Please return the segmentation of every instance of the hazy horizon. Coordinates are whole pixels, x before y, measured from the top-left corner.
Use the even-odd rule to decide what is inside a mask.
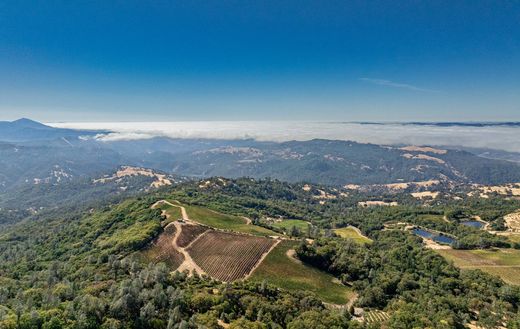
[[[196,121],[184,122],[89,122],[49,123],[53,127],[96,130],[108,130],[112,133],[97,136],[96,139],[103,141],[136,140],[158,137],[179,138],[249,139],[280,142],[295,140],[327,139],[334,140],[349,140],[358,142],[390,145],[395,144],[437,145],[488,148],[516,152],[520,152],[520,126],[507,126],[494,125],[478,127],[474,126],[446,126],[415,124],[391,123],[376,124],[347,122],[287,121]]]

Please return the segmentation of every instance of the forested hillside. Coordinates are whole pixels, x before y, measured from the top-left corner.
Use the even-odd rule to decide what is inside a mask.
[[[78,131],[52,128],[35,122],[22,120],[18,122],[0,124],[0,192],[26,185],[30,186],[43,182],[59,183],[79,178],[93,178],[126,165],[150,168],[172,174],[197,178],[216,176],[231,177],[274,178],[290,182],[306,182],[339,186],[350,184],[381,184],[437,180],[460,183],[499,184],[520,182],[520,165],[516,162],[485,158],[466,151],[427,147],[365,144],[351,141],[319,140],[281,142],[263,142],[252,140],[173,139],[161,137],[133,140],[106,140],[96,138],[102,131]]]
[[[217,178],[198,182],[186,182],[122,201],[103,202],[86,209],[68,210],[18,215],[25,218],[22,222],[3,228],[0,234],[0,327],[5,328],[332,328],[463,328],[472,322],[489,329],[503,324],[515,329],[518,324],[519,288],[478,270],[461,271],[434,251],[425,248],[420,238],[405,230],[383,230],[388,223],[402,221],[430,229],[441,229],[435,218],[446,215],[451,224],[441,227],[465,242],[466,249],[475,243],[484,248],[494,245],[514,247],[510,241],[458,223],[461,212],[468,216],[476,214],[491,222],[498,220],[501,214],[493,211],[498,204],[504,213],[520,207],[519,201],[498,198],[480,200],[474,197],[454,202],[445,200],[428,207],[406,197],[398,200],[403,204],[397,207],[360,207],[357,202],[367,195],[319,199],[319,190],[334,193],[333,189],[269,180],[257,181],[250,179],[228,180]],[[358,299],[341,311],[326,305],[311,291],[286,290],[275,280],[223,283],[209,277],[189,276],[185,273],[174,273],[167,263],[149,261],[142,253],[161,235],[169,221],[153,205],[164,199],[175,200],[187,206],[190,214],[201,206],[230,215],[246,216],[252,219],[251,225],[259,225],[284,235],[298,245],[296,253],[299,260],[328,274],[357,293]],[[354,224],[371,239],[365,244],[335,236],[334,229]],[[362,308],[367,312],[382,312],[388,320],[372,322],[352,318],[353,306]],[[266,221],[270,218],[298,220],[311,224],[306,228],[285,230]],[[290,263],[294,261],[286,258],[275,260]],[[489,246],[479,245],[487,238]],[[313,239],[313,243],[305,242],[302,238]]]

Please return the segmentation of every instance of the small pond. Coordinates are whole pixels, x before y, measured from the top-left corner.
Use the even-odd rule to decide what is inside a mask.
[[[460,223],[463,225],[468,226],[480,229],[481,228],[484,226],[484,223],[479,221],[475,221],[473,220],[471,221],[464,221]]]
[[[443,235],[438,235],[428,231],[421,229],[417,228],[412,231],[412,232],[417,235],[425,238],[434,240],[436,242],[443,244],[451,244],[455,242],[456,240],[450,237]]]

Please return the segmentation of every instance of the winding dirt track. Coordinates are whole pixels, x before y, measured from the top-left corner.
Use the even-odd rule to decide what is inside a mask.
[[[187,223],[183,224],[177,221],[172,222],[167,225],[166,228],[171,225],[174,225],[176,229],[175,235],[172,241],[172,245],[184,256],[184,260],[177,270],[177,271],[182,272],[186,270],[190,273],[206,274],[195,262],[190,255],[186,250],[191,244],[184,248],[178,246],[177,242],[181,233],[183,225],[193,225],[192,221],[190,220],[184,206],[176,205],[166,200],[162,200],[155,203],[151,208],[156,208],[160,204],[166,204],[170,206],[180,208],[183,220]],[[162,212],[164,216],[169,219],[170,215],[165,211]],[[204,234],[201,234],[195,241]]]
[[[186,246],[183,248],[178,245],[178,240],[182,232],[182,228],[188,225],[199,225],[196,221],[191,220],[188,215],[185,207],[170,202],[166,200],[161,200],[152,205],[154,209],[163,204],[164,204],[181,209],[181,215],[184,222],[175,221],[168,224],[165,228],[169,227],[170,225],[174,225],[176,229],[175,235],[173,238],[172,243],[173,247],[179,251],[184,257],[183,263],[178,267],[177,271],[182,272],[187,270],[190,273],[207,274],[193,259],[187,250],[198,240],[211,230],[204,232],[198,236]],[[265,259],[270,252],[282,241],[277,238],[272,246],[265,252],[250,271],[246,275],[242,280],[249,278]],[[252,225],[252,222],[250,218],[244,216],[242,217],[248,225]],[[163,210],[161,214],[170,220],[170,216],[167,211]]]

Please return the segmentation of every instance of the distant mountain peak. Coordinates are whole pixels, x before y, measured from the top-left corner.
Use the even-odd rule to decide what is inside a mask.
[[[43,124],[33,120],[26,118],[22,118],[12,122],[13,125],[21,127],[30,128],[49,128],[49,127]]]

